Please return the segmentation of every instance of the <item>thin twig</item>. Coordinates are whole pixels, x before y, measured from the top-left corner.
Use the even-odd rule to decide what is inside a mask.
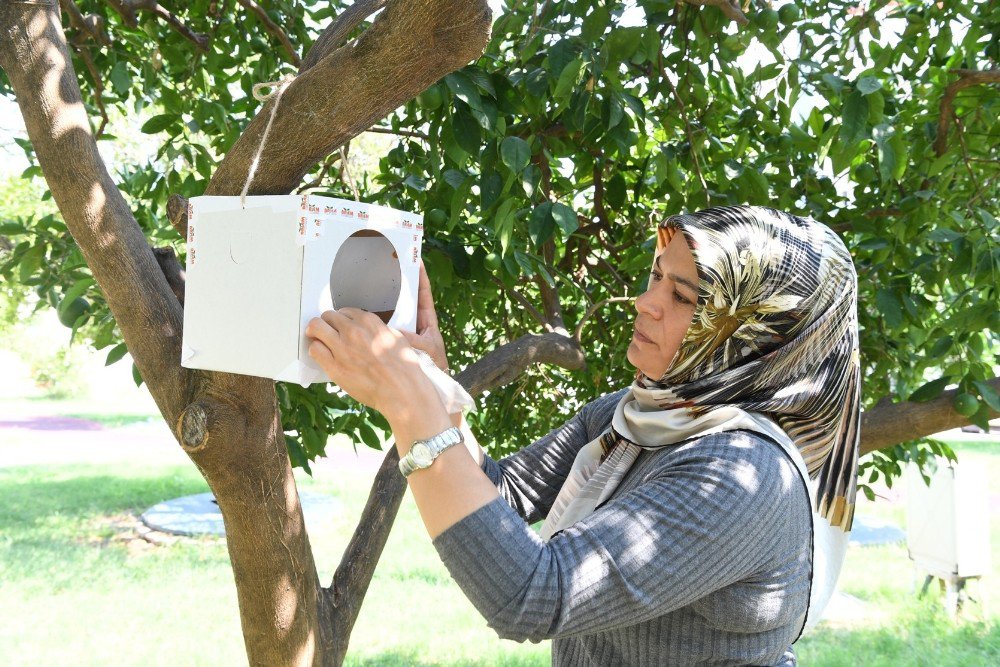
[[[342,157],[339,151],[328,156],[320,167],[320,171],[318,175],[315,179],[300,186],[297,190],[298,193],[304,192],[312,188],[318,187],[328,174],[328,170],[333,166],[334,162],[335,162]]]
[[[543,315],[522,295],[516,290],[512,288],[508,288],[504,283],[494,276],[490,277],[504,292],[516,300],[531,314],[533,318],[549,332],[553,331],[552,326],[548,323]]]
[[[633,301],[635,297],[610,297],[602,300],[591,306],[580,320],[573,334],[574,339],[580,343],[582,331],[587,321],[599,310],[609,303],[629,301]]]
[[[282,28],[275,23],[261,6],[253,0],[237,0],[241,5],[256,15],[262,22],[266,30],[277,38],[281,43],[291,62],[297,67],[301,64],[301,60],[295,50],[288,36]]]
[[[427,134],[418,131],[402,130],[394,130],[390,128],[386,128],[377,126],[374,126],[367,129],[366,132],[417,138],[425,141],[429,139]]]
[[[195,32],[168,10],[163,7],[155,0],[105,0],[121,16],[126,25],[133,28],[137,26],[136,10],[141,9],[149,11],[165,22],[183,37],[196,46],[199,51],[208,52],[209,38],[207,34]]]

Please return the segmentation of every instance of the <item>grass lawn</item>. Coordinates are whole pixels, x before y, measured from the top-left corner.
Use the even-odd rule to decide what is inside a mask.
[[[112,465],[32,466],[0,469],[0,649],[0,665],[245,665],[245,660],[231,572],[225,546],[218,540],[190,540],[159,548],[128,536],[131,518],[158,501],[208,490],[194,467],[121,463]],[[523,645],[498,639],[453,583],[430,544],[412,502],[406,498],[354,631],[347,665],[549,665],[549,643]],[[965,617],[953,622],[942,612],[936,590],[924,600],[916,599],[914,573],[903,545],[851,549],[841,581],[843,590],[864,602],[864,610],[857,619],[824,625],[796,644],[803,665],[1000,665],[1000,618],[970,604]],[[367,479],[311,479],[301,476],[301,487],[334,494],[345,508],[332,525],[312,529],[311,536],[323,584],[328,583],[367,495]],[[954,445],[962,460],[989,467],[990,477],[1000,476],[1000,445]],[[901,503],[860,501],[859,513],[905,524]],[[1000,581],[989,577],[969,590],[1000,603]],[[994,563],[1000,555],[1000,517],[994,513],[991,528]],[[395,629],[404,623],[409,627],[404,636]]]

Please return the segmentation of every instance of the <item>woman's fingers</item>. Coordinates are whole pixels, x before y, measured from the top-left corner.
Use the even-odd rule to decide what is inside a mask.
[[[331,375],[331,370],[335,365],[335,360],[333,355],[329,348],[322,342],[314,339],[310,344],[308,350],[309,356],[329,375]]]
[[[418,292],[417,330],[421,332],[431,325],[434,329],[438,328],[438,319],[436,314],[430,282],[422,259],[421,258]]]
[[[331,311],[329,311],[318,318],[314,318],[306,325],[305,334],[309,337],[315,339],[321,342],[331,351],[335,349],[340,343],[340,334],[331,321],[327,316]]]

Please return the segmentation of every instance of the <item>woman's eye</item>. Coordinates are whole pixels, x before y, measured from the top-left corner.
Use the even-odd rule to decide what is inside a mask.
[[[686,298],[681,294],[679,292],[675,292],[674,295],[676,300],[681,303],[688,305],[692,305],[692,302]]]
[[[660,281],[658,280],[662,279],[662,275],[656,272],[652,272],[651,275],[651,280],[655,282],[656,281]]]

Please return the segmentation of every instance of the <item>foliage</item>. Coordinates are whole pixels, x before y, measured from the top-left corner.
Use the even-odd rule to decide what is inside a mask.
[[[941,100],[957,69],[996,70],[1000,56],[1000,7],[986,3],[875,0],[871,5],[825,0],[775,8],[752,2],[750,27],[737,28],[716,9],[666,1],[529,3],[512,0],[498,14],[485,55],[398,109],[383,123],[401,138],[380,160],[377,173],[357,184],[364,199],[425,212],[425,253],[453,366],[461,368],[507,340],[544,328],[518,301],[523,298],[543,312],[543,287],[558,291],[564,325],[572,332],[592,304],[643,290],[650,259],[652,224],[664,215],[716,205],[751,203],[811,216],[838,229],[854,255],[860,278],[859,308],[866,406],[881,398],[926,400],[957,382],[963,395],[955,404],[980,424],[1000,400],[982,381],[995,375],[998,315],[998,87],[968,86],[957,95],[940,155],[935,149]],[[173,8],[180,23],[208,36],[204,52],[168,23],[142,11],[132,28],[102,2],[85,0],[80,9],[104,16],[114,46],[101,46],[75,28],[76,66],[96,121],[104,108],[143,118],[142,131],[161,143],[153,162],[115,164],[117,178],[151,243],[184,249],[164,217],[168,194],[200,195],[217,162],[258,108],[250,88],[294,70],[276,37],[251,13],[204,0]],[[577,372],[539,366],[487,397],[471,420],[497,454],[524,445],[574,412],[583,402],[629,383],[633,372],[624,357],[633,312],[612,304],[599,309],[582,330],[588,368]],[[52,306],[83,296],[90,302],[79,331],[101,349],[119,342],[113,320],[58,215],[8,215],[0,231],[16,244],[0,262],[0,275],[33,287]],[[281,386],[279,393],[292,460],[302,467],[323,450],[326,431],[343,431],[374,447],[385,421],[324,387]],[[304,52],[322,24],[347,4],[279,1],[268,3],[268,14]],[[351,197],[343,176],[323,166],[308,177],[312,191]],[[869,464],[892,476],[905,446]]]

